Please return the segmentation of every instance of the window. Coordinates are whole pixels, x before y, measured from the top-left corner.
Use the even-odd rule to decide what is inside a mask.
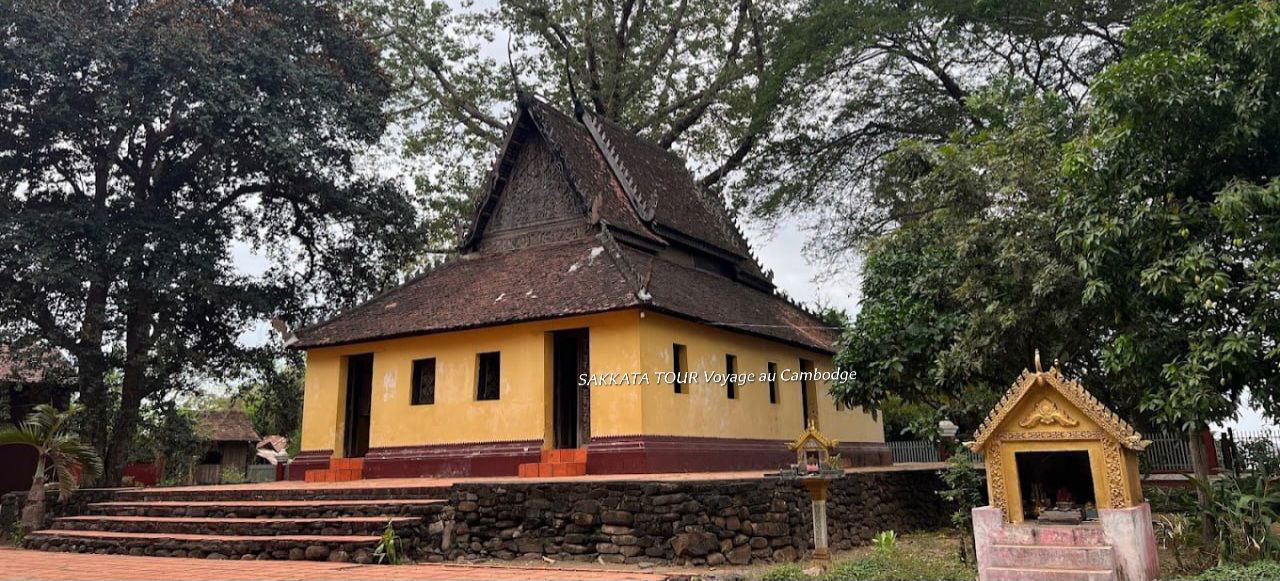
[[[477,360],[477,400],[498,400],[500,396],[500,353],[496,352],[478,354]]]
[[[727,398],[736,400],[737,392],[734,375],[736,374],[736,356],[730,354],[726,354],[725,361]]]
[[[767,367],[769,400],[771,404],[778,404],[777,395],[777,364],[773,362],[768,362]]]
[[[412,376],[412,396],[411,401],[412,405],[430,405],[435,403],[436,358],[428,358],[413,361]]]
[[[673,370],[675,374],[675,379],[673,382],[673,392],[677,394],[684,393],[683,375],[687,370],[687,354],[686,346],[678,344],[673,344]]]
[[[815,395],[811,387],[811,382],[809,377],[813,371],[813,364],[810,360],[800,359],[799,366],[801,377],[800,382],[801,386],[803,425],[806,430],[811,419],[816,423],[817,420]]]

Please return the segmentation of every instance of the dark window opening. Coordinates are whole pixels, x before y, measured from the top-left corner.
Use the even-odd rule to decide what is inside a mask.
[[[208,465],[213,464],[222,464],[222,455],[220,451],[216,450],[208,450],[201,459],[200,464]]]
[[[675,374],[675,379],[673,382],[673,392],[677,394],[684,393],[684,387],[682,374],[687,371],[687,354],[686,346],[678,344],[673,344],[673,370]]]
[[[1088,451],[1065,451],[1061,452],[1019,452],[1015,454],[1024,518],[1029,520],[1038,518],[1041,512],[1060,505],[1064,508],[1079,509],[1090,503],[1096,505]]]
[[[771,404],[778,404],[777,395],[777,364],[773,362],[767,363],[768,384],[769,400]]]
[[[807,429],[811,420],[816,421],[816,401],[810,401],[814,397],[808,376],[813,370],[813,364],[810,360],[801,359],[799,363],[801,378],[800,382],[802,399],[802,415],[803,429]]]
[[[477,360],[478,369],[477,378],[477,400],[498,400],[500,396],[500,353],[496,352],[478,354]]]
[[[725,359],[727,397],[730,399],[736,399],[737,393],[737,387],[734,376],[736,373],[736,356],[731,354],[726,354]]]
[[[436,363],[435,358],[428,358],[414,361],[412,375],[412,405],[430,405],[435,403]]]

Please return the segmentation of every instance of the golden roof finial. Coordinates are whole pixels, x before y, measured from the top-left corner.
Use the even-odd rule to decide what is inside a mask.
[[[1043,373],[1043,369],[1042,369],[1040,357],[1040,353],[1038,349],[1035,349],[1034,360],[1035,368],[1037,373]]]

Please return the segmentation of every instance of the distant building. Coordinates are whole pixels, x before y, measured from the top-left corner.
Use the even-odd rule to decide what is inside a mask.
[[[19,423],[39,404],[50,404],[61,409],[67,407],[75,387],[75,370],[66,357],[56,350],[41,346],[32,346],[21,348],[0,344],[0,423]],[[0,493],[29,489],[37,461],[34,450],[26,446],[0,446],[0,481]]]
[[[364,477],[439,475],[516,475],[518,465],[546,460],[542,450],[576,450],[564,458],[585,459],[590,474],[778,468],[794,461],[786,445],[812,422],[841,443],[841,459],[858,466],[889,463],[881,424],[864,411],[839,408],[828,395],[828,382],[798,374],[831,371],[836,337],[823,322],[779,295],[719,199],[700,190],[681,158],[608,120],[588,113],[572,118],[535,99],[522,97],[485,196],[455,259],[330,320],[297,331],[294,347],[308,351],[301,450],[292,475],[327,466],[331,458],[359,458]],[[736,382],[703,374],[740,374]]]
[[[193,476],[195,484],[217,484],[222,482],[224,474],[234,474],[237,480],[242,481],[246,480],[248,467],[256,458],[256,445],[261,439],[244,411],[236,409],[213,411],[208,410],[199,412],[197,427],[199,435],[206,443],[206,448],[193,472]]]

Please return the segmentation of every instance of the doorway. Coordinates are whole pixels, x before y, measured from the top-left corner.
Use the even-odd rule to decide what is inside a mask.
[[[1028,520],[1036,519],[1040,513],[1061,504],[1076,508],[1091,504],[1096,506],[1096,497],[1088,451],[1075,451],[1047,452],[1017,452],[1015,456],[1024,518]]]
[[[590,395],[589,386],[579,380],[581,376],[589,373],[588,356],[589,333],[587,328],[553,332],[553,375],[552,398],[554,448],[569,449],[582,447],[589,439],[589,425]]]
[[[347,376],[344,431],[344,458],[357,458],[365,456],[368,451],[371,420],[372,378],[373,374],[373,354],[352,355],[347,358]]]

